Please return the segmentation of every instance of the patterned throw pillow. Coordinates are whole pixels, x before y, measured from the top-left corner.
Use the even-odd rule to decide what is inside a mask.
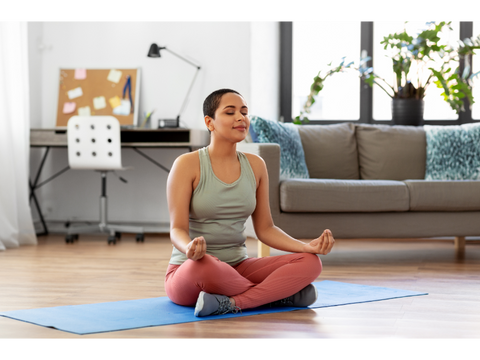
[[[306,165],[304,152],[297,126],[293,124],[267,120],[261,118],[256,116],[251,116],[251,129],[260,143],[276,143],[280,145],[280,169],[280,179],[299,178],[309,178],[308,170]]]
[[[466,124],[458,126],[423,126],[426,132],[427,148],[426,171],[425,180],[480,180],[480,124],[476,124]]]

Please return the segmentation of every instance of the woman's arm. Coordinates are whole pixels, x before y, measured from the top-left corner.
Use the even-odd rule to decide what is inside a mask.
[[[206,254],[206,243],[204,237],[199,237],[192,240],[189,236],[189,210],[195,182],[198,183],[199,167],[198,152],[181,155],[176,159],[169,174],[167,181],[167,199],[170,218],[170,238],[176,249],[186,254],[189,259],[196,260],[200,259]]]
[[[257,202],[256,208],[252,216],[253,223],[255,231],[260,241],[269,246],[278,250],[290,252],[305,252],[319,254],[328,254],[332,248],[335,242],[332,234],[330,230],[326,230],[317,238],[308,243],[303,242],[292,237],[279,228],[274,225],[269,204],[268,173],[264,160],[257,156],[252,154],[246,154],[249,160],[257,180],[256,200]]]

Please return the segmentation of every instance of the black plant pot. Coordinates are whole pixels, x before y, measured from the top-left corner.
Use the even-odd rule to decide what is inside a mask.
[[[401,125],[420,126],[424,124],[423,113],[424,115],[424,103],[423,99],[398,99],[394,98],[396,99],[392,99],[392,118],[394,125]]]

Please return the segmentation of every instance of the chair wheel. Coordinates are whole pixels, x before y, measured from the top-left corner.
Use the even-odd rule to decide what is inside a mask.
[[[136,234],[136,242],[142,242],[143,244],[144,240],[144,234],[142,233],[138,233],[140,234]]]
[[[116,236],[109,236],[108,239],[108,245],[112,244],[115,245],[116,243]]]
[[[120,240],[121,238],[121,234],[122,236],[121,232],[115,232],[115,236],[117,240]]]
[[[70,243],[74,244],[74,240],[78,239],[78,235],[76,234],[68,234],[65,236],[65,240],[67,244]]]

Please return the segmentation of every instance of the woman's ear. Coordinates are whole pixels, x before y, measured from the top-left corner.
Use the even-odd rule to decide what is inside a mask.
[[[213,120],[214,119],[209,116],[205,116],[204,121],[206,126],[209,131],[213,131],[214,129]]]

